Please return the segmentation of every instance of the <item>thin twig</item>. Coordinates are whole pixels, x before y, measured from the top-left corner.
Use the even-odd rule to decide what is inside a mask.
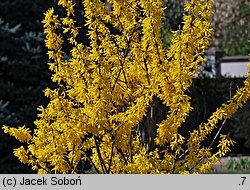
[[[125,157],[125,156],[121,150],[122,149],[118,149],[116,146],[116,148],[118,152],[119,153],[120,153],[124,161],[124,164],[127,165],[128,163],[126,158]]]
[[[107,173],[107,169],[104,162],[102,157],[101,154],[98,143],[95,136],[94,137],[95,144],[96,146],[97,152],[101,167],[102,167],[103,173]]]
[[[148,82],[149,87],[151,85],[150,82],[149,73],[147,63],[145,57],[144,59],[144,65],[146,70],[146,74]]]
[[[132,151],[132,132],[131,130],[130,136],[129,149],[130,149],[129,153],[130,157],[130,160],[131,164],[133,160]]]
[[[115,139],[112,143],[111,150],[111,155],[109,161],[109,165],[107,173],[110,173],[111,169],[112,160],[114,155],[114,149]]]
[[[91,163],[97,173],[100,174],[100,171],[99,170],[93,162],[92,159],[91,160],[88,156],[87,158]]]
[[[121,67],[119,70],[118,74],[116,78],[115,83],[111,90],[111,94],[112,93],[117,83],[120,76],[121,71],[123,71],[125,81],[126,85],[127,83],[128,85],[127,80],[125,76],[125,75],[124,71],[125,73],[123,66],[125,62],[128,52],[131,41],[131,39],[130,39],[127,41],[126,48],[124,51],[124,56],[122,61],[120,65]]]
[[[209,146],[209,148],[211,148],[216,139],[220,132],[223,126],[224,126],[227,119],[225,119],[222,124],[218,131],[217,132],[213,140]]]

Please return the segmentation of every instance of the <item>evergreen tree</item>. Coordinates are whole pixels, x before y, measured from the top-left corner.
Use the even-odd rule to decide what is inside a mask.
[[[43,12],[52,4],[51,2],[26,0],[22,1],[18,0],[11,1],[7,0],[2,0],[0,3],[0,90],[0,125],[9,123],[9,125],[16,126],[26,123],[32,128],[34,125],[33,121],[37,118],[37,106],[46,104],[47,99],[43,97],[42,90],[46,87],[51,85],[50,79],[51,74],[48,70],[46,52],[44,44],[44,36],[41,25],[41,20],[43,16]],[[0,147],[1,153],[1,162],[0,173],[11,173],[28,172],[27,168],[24,167],[13,158],[12,149],[21,146],[19,142],[12,139],[8,138],[1,133]]]

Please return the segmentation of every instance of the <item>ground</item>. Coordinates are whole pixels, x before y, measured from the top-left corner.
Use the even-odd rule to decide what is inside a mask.
[[[250,164],[250,156],[246,156],[238,155],[236,156],[234,156],[222,157],[220,162],[217,163],[214,170],[213,169],[212,173],[243,173],[241,174],[245,173],[250,174],[250,167],[246,169],[236,169],[228,168],[226,167],[227,163],[231,160],[239,161],[241,159],[247,159],[249,160],[248,165]]]

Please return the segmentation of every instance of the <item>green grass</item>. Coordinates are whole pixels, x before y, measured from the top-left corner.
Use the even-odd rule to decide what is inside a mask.
[[[232,159],[228,160],[225,164],[225,168],[226,167],[229,169],[250,169],[250,159],[244,158],[241,158],[237,159]]]

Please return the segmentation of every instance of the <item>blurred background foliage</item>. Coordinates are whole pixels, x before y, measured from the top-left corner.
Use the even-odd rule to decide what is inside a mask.
[[[44,98],[42,90],[46,87],[52,85],[50,80],[51,74],[48,69],[46,50],[44,44],[43,28],[41,24],[43,14],[53,3],[53,1],[37,0],[39,1],[23,0],[1,0],[0,3],[0,125],[20,126],[25,125],[35,128],[33,122],[37,116],[37,107],[40,105],[46,105],[48,100]],[[7,136],[0,130],[0,173],[25,173],[31,171],[26,167],[19,163],[13,155],[13,148],[17,148],[21,145],[18,142]]]
[[[41,21],[43,18],[43,13],[50,7],[57,5],[57,0],[1,0],[0,3],[0,125],[20,126],[25,125],[31,128],[35,128],[33,122],[37,117],[37,108],[40,104],[46,106],[49,100],[45,98],[42,91],[47,87],[53,88],[50,78],[52,73],[48,69],[47,63],[48,59],[44,42],[43,28]],[[250,6],[249,0],[217,0],[215,7],[215,15],[212,23],[215,28],[214,39],[212,45],[223,49],[227,55],[247,55],[250,49],[246,41],[250,38],[249,34],[250,24],[249,20]],[[243,79],[229,79],[223,79],[224,82],[208,79],[198,79],[194,83],[191,89],[191,94],[194,98],[192,104],[196,108],[190,117],[185,126],[189,129],[196,127],[201,121],[205,121],[210,114],[223,102],[228,99],[229,84],[234,84],[236,90],[236,85],[242,83]],[[0,173],[30,173],[31,170],[17,161],[13,154],[13,148],[17,148],[21,145],[0,130]],[[171,36],[171,30],[177,30],[181,27],[182,23],[183,3],[187,0],[164,0],[165,14],[163,21],[162,33],[164,46],[169,47]],[[239,110],[236,115],[227,125],[233,129],[232,135],[245,145],[238,151],[247,151],[250,147],[250,127],[249,123],[250,118],[248,112],[250,105],[248,103],[243,110]],[[79,9],[76,14],[77,18],[77,24],[80,26],[84,24],[84,20],[81,2],[80,0],[75,0]],[[86,32],[83,28],[81,32],[80,40],[87,43],[85,36]],[[218,89],[225,89],[221,91],[218,93]],[[217,99],[215,102],[211,97]]]
[[[225,51],[225,55],[248,55],[250,47],[250,43],[246,42],[250,39],[250,0],[216,0],[214,7],[214,16],[212,21],[212,25],[215,29],[214,32],[213,45],[220,48]]]

